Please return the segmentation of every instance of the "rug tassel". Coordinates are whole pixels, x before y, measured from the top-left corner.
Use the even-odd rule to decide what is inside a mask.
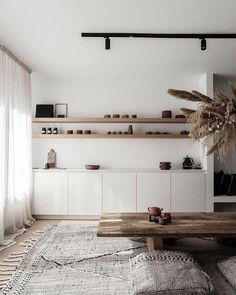
[[[19,255],[11,255],[6,259],[9,259],[10,262],[10,260],[13,261],[15,259],[20,259],[26,254],[23,254]]]
[[[22,258],[20,257],[18,258],[7,258],[2,261],[4,262],[18,262],[22,260]]]
[[[5,277],[7,278],[0,278],[0,282],[5,282],[9,281],[11,277],[9,276]]]
[[[0,266],[10,266],[14,267],[18,266],[18,264],[6,262],[2,262],[1,261]]]
[[[10,255],[15,256],[19,255],[23,255],[27,253],[27,251],[23,251],[19,252],[11,252]]]
[[[15,272],[16,267],[15,267],[11,269],[0,269],[0,275],[12,275],[13,272]]]
[[[31,237],[30,240],[33,242],[35,242],[39,239]]]
[[[6,276],[7,275],[12,276],[15,271],[15,268],[14,270],[3,272],[0,270],[0,276]],[[2,272],[2,273],[1,274],[1,272]]]

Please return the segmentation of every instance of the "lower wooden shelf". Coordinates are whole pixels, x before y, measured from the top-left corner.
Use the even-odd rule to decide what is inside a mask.
[[[79,138],[81,139],[85,138],[98,139],[102,138],[111,139],[117,138],[132,139],[146,139],[150,138],[157,139],[169,139],[173,138],[180,139],[186,139],[190,138],[189,135],[175,134],[118,134],[114,135],[106,134],[34,134],[32,138],[59,139]]]

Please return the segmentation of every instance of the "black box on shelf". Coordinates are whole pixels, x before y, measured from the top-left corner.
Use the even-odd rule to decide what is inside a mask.
[[[49,118],[54,117],[54,105],[52,104],[37,104],[36,107],[36,115],[34,115],[38,118]]]

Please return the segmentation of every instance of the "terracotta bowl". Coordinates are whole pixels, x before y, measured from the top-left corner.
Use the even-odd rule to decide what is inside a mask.
[[[98,170],[100,167],[100,165],[95,165],[87,164],[89,165],[85,165],[85,168],[88,170]]]

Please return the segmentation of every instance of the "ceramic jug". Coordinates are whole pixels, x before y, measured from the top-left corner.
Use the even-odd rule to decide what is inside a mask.
[[[161,216],[161,211],[162,213],[163,208],[155,207],[148,207],[149,214],[155,216]]]

